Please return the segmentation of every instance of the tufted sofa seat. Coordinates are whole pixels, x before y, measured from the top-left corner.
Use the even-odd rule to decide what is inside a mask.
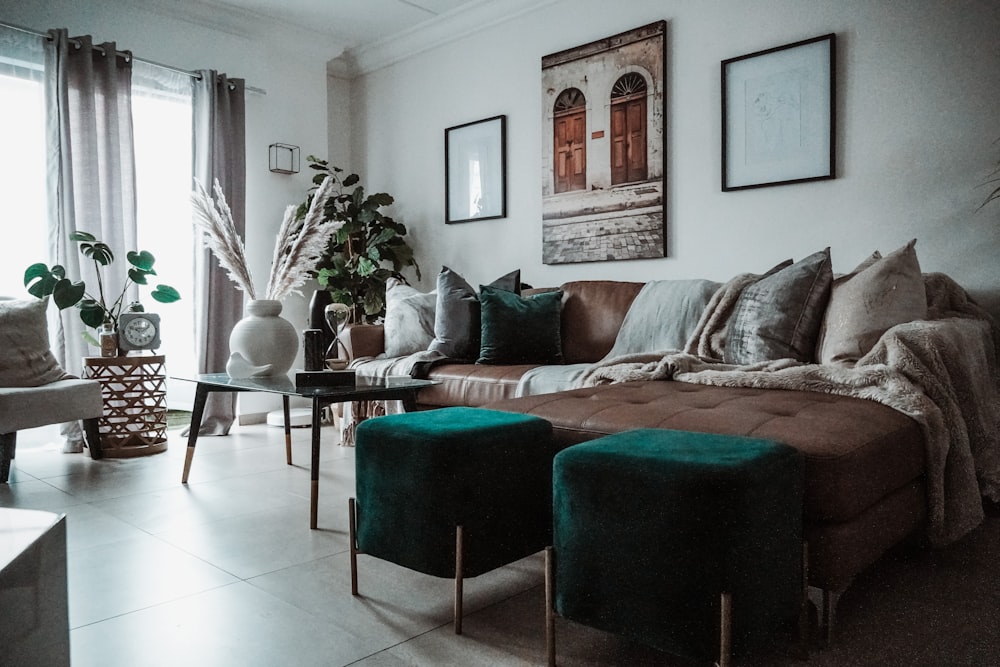
[[[796,447],[805,455],[805,485],[804,522],[811,553],[810,583],[824,589],[838,591],[846,589],[854,575],[875,561],[884,550],[917,528],[924,519],[924,444],[919,428],[913,420],[886,406],[864,400],[812,392],[719,387],[672,382],[630,382],[498,401],[487,405],[492,409],[521,412],[544,418],[553,424],[556,443],[561,447],[636,428],[661,428],[766,438]]]

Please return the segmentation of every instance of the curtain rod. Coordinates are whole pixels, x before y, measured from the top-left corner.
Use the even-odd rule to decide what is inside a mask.
[[[194,79],[201,80],[203,76],[199,73],[186,70],[147,59],[138,58],[133,55],[131,51],[116,51],[116,55],[141,62],[159,67],[181,74],[189,76]],[[0,22],[0,27],[8,28],[50,40],[52,39],[48,33],[44,33],[31,29],[5,22]],[[266,90],[252,86],[244,85],[246,91],[262,95],[267,95]],[[96,44],[92,47],[103,55],[107,55],[104,48]],[[79,49],[82,45],[81,41],[74,39],[69,40]]]

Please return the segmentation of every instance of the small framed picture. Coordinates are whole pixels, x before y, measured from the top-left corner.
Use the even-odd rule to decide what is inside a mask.
[[[488,118],[445,129],[445,166],[446,224],[506,217],[506,115]]]
[[[835,178],[835,34],[818,37],[722,61],[722,190],[726,191]]]

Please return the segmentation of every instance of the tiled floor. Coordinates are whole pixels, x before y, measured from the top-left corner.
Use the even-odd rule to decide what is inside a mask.
[[[143,458],[93,461],[85,454],[62,454],[53,428],[22,432],[10,484],[0,486],[0,506],[63,511],[68,517],[69,592],[72,660],[75,667],[168,665],[223,667],[331,665],[544,665],[542,561],[540,554],[466,582],[466,616],[463,636],[454,635],[451,620],[451,582],[421,575],[370,557],[360,556],[360,598],[351,597],[347,548],[347,499],[353,492],[353,449],[338,447],[333,427],[325,428],[320,487],[319,530],[308,530],[308,429],[293,432],[295,466],[285,465],[282,430],[265,426],[235,427],[229,437],[201,439],[187,486],[180,483],[185,443],[171,430],[168,452]],[[810,665],[1000,665],[1000,643],[994,630],[1000,602],[996,563],[1000,557],[1000,520],[994,518],[955,549],[889,559],[877,565],[844,596],[841,605],[842,637],[832,648],[813,654]],[[560,665],[680,665],[662,654],[560,619],[557,625]],[[759,656],[736,664],[796,665],[804,664],[778,654]]]

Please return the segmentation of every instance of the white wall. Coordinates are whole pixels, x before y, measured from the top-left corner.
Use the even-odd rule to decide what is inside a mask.
[[[994,1],[794,0],[693,2],[689,0],[563,0],[361,76],[353,82],[352,154],[369,190],[386,190],[396,197],[393,214],[408,226],[424,276],[422,287],[430,288],[441,264],[450,265],[474,283],[490,281],[517,266],[528,283],[548,286],[575,279],[639,280],[696,277],[724,280],[739,272],[764,270],[786,257],[801,258],[829,244],[837,271],[849,270],[875,248],[890,252],[915,236],[923,270],[949,272],[1000,318],[1000,204],[976,211],[988,190],[981,187],[1000,157],[1000,112],[1000,4]],[[540,57],[662,19],[667,20],[667,190],[668,258],[548,266],[541,264],[541,186]],[[832,32],[837,34],[837,179],[728,193],[720,192],[720,60]],[[445,226],[443,132],[446,127],[499,114],[508,115],[508,219]]]
[[[262,40],[244,30],[231,28],[221,17],[212,27],[159,13],[155,2],[149,4],[116,0],[82,2],[78,0],[47,0],[43,2],[0,0],[0,21],[39,31],[60,27],[68,27],[70,35],[92,34],[96,42],[115,41],[120,49],[130,49],[136,57],[187,70],[212,69],[245,79],[248,86],[266,90],[266,95],[248,91],[246,98],[246,140],[247,168],[246,209],[247,231],[245,241],[257,289],[262,292],[267,281],[275,235],[286,206],[303,200],[312,175],[305,167],[306,154],[326,155],[328,118],[326,60],[336,54],[302,50],[303,40],[292,40],[278,30],[262,26],[261,32],[274,38]],[[303,171],[294,176],[271,173],[268,169],[268,146],[276,141],[301,146]],[[241,400],[240,413],[256,413],[280,407],[280,402],[265,395],[245,395]],[[286,300],[283,315],[299,329],[305,328],[307,314],[305,300],[293,296]],[[179,226],[190,226],[190,219],[176,221]],[[170,369],[171,374],[195,369]]]

